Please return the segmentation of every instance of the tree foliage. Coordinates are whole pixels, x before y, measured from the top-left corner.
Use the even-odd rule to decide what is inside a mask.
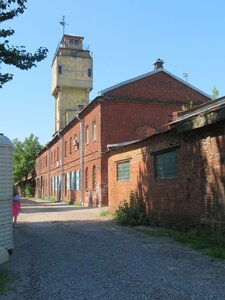
[[[10,28],[6,29],[0,29],[0,40],[1,38],[0,47],[0,69],[2,63],[8,65],[12,65],[22,70],[27,70],[31,68],[37,64],[35,63],[42,61],[47,55],[48,50],[44,47],[40,47],[34,54],[26,51],[24,46],[14,46],[9,44],[8,38],[13,35],[16,31]],[[0,0],[0,23],[10,20],[24,13],[26,8],[25,3],[26,5],[27,0]],[[1,89],[3,84],[13,79],[13,74],[7,73],[4,74],[0,73],[0,87]]]
[[[214,86],[213,85],[212,91],[212,95],[211,96],[214,101],[216,98],[218,98],[219,94],[219,93],[218,89]]]
[[[13,140],[14,149],[13,160],[13,178],[15,183],[23,179],[27,180],[29,174],[33,173],[35,170],[35,160],[38,153],[42,148],[38,140],[39,139],[32,134],[27,138],[25,138],[24,142],[22,142],[17,139]]]

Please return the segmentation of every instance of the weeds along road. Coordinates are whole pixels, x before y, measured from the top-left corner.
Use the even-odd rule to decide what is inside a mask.
[[[101,208],[84,208],[74,207],[61,203],[51,203],[39,200],[24,200],[22,209],[17,226],[14,230],[14,252],[8,263],[3,266],[16,276],[12,290],[5,295],[1,296],[1,300],[10,300],[37,299],[41,300],[108,299],[168,299],[173,300],[192,299],[225,299],[225,262],[214,260],[200,253],[178,244],[167,238],[156,238],[147,236],[133,229],[117,226],[106,218],[100,216]]]

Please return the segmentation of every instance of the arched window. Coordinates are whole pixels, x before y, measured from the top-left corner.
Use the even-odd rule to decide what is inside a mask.
[[[94,191],[96,188],[96,184],[97,186],[96,181],[96,167],[94,164],[92,171],[92,187]]]
[[[88,167],[86,167],[85,172],[85,188],[87,191],[89,187],[88,176]]]

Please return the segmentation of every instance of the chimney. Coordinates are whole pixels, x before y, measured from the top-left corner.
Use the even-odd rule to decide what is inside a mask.
[[[84,104],[81,103],[77,103],[77,107],[79,113],[80,112],[84,109]]]
[[[162,59],[158,58],[158,59],[154,61],[153,66],[154,64],[154,70],[160,69],[164,69],[163,68],[164,61]]]

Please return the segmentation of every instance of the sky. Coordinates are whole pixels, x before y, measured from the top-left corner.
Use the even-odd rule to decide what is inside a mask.
[[[44,145],[51,140],[54,133],[54,98],[51,94],[51,65],[56,48],[62,37],[63,31],[60,22],[64,15],[67,25],[64,33],[84,36],[84,45],[89,45],[93,60],[93,89],[90,95],[90,102],[97,96],[98,92],[111,86],[149,72],[153,71],[153,62],[158,58],[164,59],[164,69],[185,80],[184,73],[188,73],[187,82],[211,96],[213,85],[217,88],[220,96],[225,96],[225,27],[224,23],[225,1],[221,0],[214,1],[210,0],[124,0],[107,1],[103,0],[28,0],[25,13],[12,20],[1,23],[1,28],[11,28],[15,30],[15,35],[9,38],[11,45],[26,46],[26,51],[35,52],[41,45],[49,48],[48,57],[34,68],[28,71],[24,71],[2,65],[0,72],[13,72],[15,78],[0,89],[0,132],[12,140],[17,138],[21,142],[32,133],[39,138],[39,142]]]

